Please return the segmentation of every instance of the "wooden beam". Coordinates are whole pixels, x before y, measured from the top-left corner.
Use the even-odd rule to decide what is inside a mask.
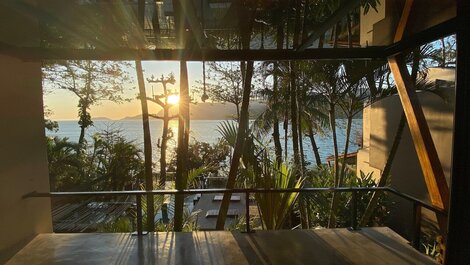
[[[0,54],[16,57],[25,61],[56,60],[110,60],[114,61],[121,60],[154,60],[177,61],[183,60],[188,61],[269,61],[321,59],[385,59],[385,47],[349,48],[311,49],[302,51],[286,50],[248,50],[244,51],[236,50],[196,50],[174,49],[157,49],[153,50],[147,49],[111,49],[103,50],[81,49],[53,48],[37,48],[16,47],[9,45],[2,45],[0,42]]]
[[[143,31],[145,28],[145,9],[145,0],[138,0],[138,15],[137,13],[139,23]]]
[[[390,69],[393,75],[402,105],[421,167],[431,202],[434,206],[446,210],[449,205],[449,190],[441,164],[428,126],[420,103],[416,93],[415,82],[411,77],[408,71],[406,63],[402,55],[396,55],[388,59]],[[402,15],[398,24],[394,40],[396,42],[401,41],[405,33],[406,27],[413,3],[413,0],[406,0],[403,8]],[[447,235],[447,218],[436,213],[436,216],[441,233],[445,239]]]
[[[400,55],[389,59],[389,65],[395,81],[400,98],[408,123],[415,147],[421,166],[431,201],[433,205],[442,209],[447,209],[449,198],[449,192],[444,173],[436,150],[421,106],[415,90],[415,86],[409,74],[405,61]]]
[[[404,4],[404,5],[400,19],[398,24],[397,27],[394,39],[394,43],[399,41],[403,38],[407,24],[409,16],[411,12],[412,7],[414,0],[406,0]]]
[[[401,40],[390,45],[385,49],[387,56],[393,56],[419,46],[445,37],[455,33],[456,29],[456,17],[449,20],[417,33],[413,34],[412,36],[401,39]]]
[[[470,31],[467,29],[470,24],[470,1],[466,0],[459,0],[457,3],[457,32],[456,36],[457,44],[456,92],[454,120],[453,152],[452,159],[451,195],[448,228],[448,233],[446,245],[445,264],[468,264],[470,257],[469,247],[470,245],[470,212],[468,208],[470,204],[470,106],[470,74]]]
[[[350,12],[361,5],[361,0],[348,0],[339,7],[332,15],[328,17],[326,21],[321,24],[313,29],[313,33],[308,36],[306,40],[299,46],[297,50],[300,51],[304,50],[311,46],[320,36],[342,19]]]

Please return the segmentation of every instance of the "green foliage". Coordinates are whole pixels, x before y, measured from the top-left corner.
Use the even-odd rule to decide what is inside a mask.
[[[104,190],[117,190],[132,189],[138,186],[143,176],[143,163],[142,152],[136,146],[134,142],[125,139],[118,130],[109,130],[98,133],[92,137],[93,143],[89,146],[71,142],[66,138],[46,138],[50,179],[52,191],[81,191]]]
[[[138,185],[138,180],[143,178],[143,170],[144,172],[142,153],[133,142],[128,140],[119,131],[113,130],[108,131],[103,131],[97,134],[93,138],[93,150],[90,159],[92,164],[93,170],[97,175],[97,180],[101,183],[99,187],[109,190],[118,190],[131,189]]]
[[[269,230],[275,230],[283,228],[285,221],[290,215],[291,210],[298,196],[298,193],[256,193],[255,196],[260,212],[264,227]],[[262,168],[261,174],[255,174],[252,169],[247,171],[252,182],[252,186],[256,188],[271,189],[278,189],[301,188],[303,183],[303,178],[297,178],[290,168],[285,164],[279,164],[271,162],[269,159],[263,159],[261,168]]]
[[[44,63],[43,72],[44,87],[50,91],[60,89],[72,92],[78,99],[78,110],[79,124],[81,128],[81,133],[79,143],[83,143],[85,129],[93,124],[89,111],[90,107],[99,103],[104,100],[108,100],[119,103],[125,100],[122,96],[124,89],[124,84],[130,79],[126,70],[130,65],[124,62],[102,61],[78,60],[71,60],[69,61],[56,61]]]
[[[51,138],[47,137],[46,139],[47,153],[49,172],[51,191],[66,191],[76,189],[81,190],[80,187],[90,186],[90,181],[83,177],[81,169],[83,161],[80,158],[77,152],[79,147],[78,144],[70,142],[67,138],[62,138],[57,137]]]
[[[239,118],[240,112],[240,106],[242,102],[243,82],[239,63],[227,62],[207,62],[209,70],[206,70],[207,76],[207,82],[202,84],[196,90],[202,95],[206,92],[207,96],[213,101],[217,102],[228,103],[235,105],[237,112],[237,119]]]
[[[314,227],[327,227],[329,219],[328,213],[330,211],[333,192],[318,192],[309,194],[305,193],[300,195],[299,201],[304,199],[308,208],[310,225]],[[305,187],[334,187],[333,179],[334,173],[331,167],[324,166],[308,172],[305,182]],[[351,224],[351,206],[352,193],[348,192],[338,193],[339,200],[336,218],[336,225],[333,227],[349,227]],[[360,177],[357,177],[355,172],[348,171],[345,176],[344,183],[346,187],[376,187],[377,185],[371,174],[360,173]],[[370,222],[366,225],[377,226],[384,225],[385,220],[388,215],[390,203],[383,194],[379,200],[378,207]],[[357,201],[358,217],[362,216],[373,193],[371,192],[357,192]]]
[[[380,0],[362,0],[361,3],[362,6],[364,10],[363,13],[365,16],[370,10],[370,8],[374,9],[376,13],[377,11],[378,13],[377,6],[380,5]]]
[[[187,167],[189,171],[193,171],[193,173],[199,172],[199,175],[207,173],[217,173],[221,170],[225,170],[227,166],[227,162],[230,154],[230,148],[225,141],[221,141],[211,144],[194,140],[189,144],[188,151],[188,162]],[[169,170],[172,171],[176,170],[176,155],[171,160],[169,164]],[[172,154],[177,154],[176,149]],[[188,180],[188,183],[192,182]]]

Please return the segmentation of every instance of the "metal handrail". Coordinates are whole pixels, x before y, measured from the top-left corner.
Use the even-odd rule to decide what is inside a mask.
[[[38,192],[34,191],[24,195],[23,198],[50,197],[63,197],[86,196],[136,196],[137,216],[137,235],[143,235],[142,215],[138,213],[141,212],[141,196],[152,195],[184,195],[188,194],[235,193],[244,193],[246,197],[246,211],[245,215],[246,221],[246,232],[253,232],[250,228],[249,199],[251,193],[308,193],[331,192],[351,192],[353,196],[351,213],[352,217],[351,224],[351,230],[357,230],[357,192],[387,192],[396,195],[413,203],[414,215],[414,229],[414,236],[412,242],[415,247],[419,246],[420,214],[421,207],[428,209],[440,215],[447,216],[447,211],[443,209],[434,206],[424,201],[399,191],[390,187],[325,187],[323,188],[301,188],[279,189],[246,188],[224,189],[192,189],[178,190],[174,189],[168,190],[150,190],[114,191],[97,191],[75,192]]]
[[[103,196],[110,195],[114,196],[137,195],[173,195],[190,194],[227,193],[243,193],[247,192],[254,193],[281,193],[304,192],[341,192],[364,191],[364,192],[371,191],[387,191],[390,187],[337,187],[339,188],[331,187],[326,187],[324,188],[301,188],[279,189],[248,188],[222,189],[190,189],[178,190],[174,189],[162,190],[144,190],[110,191],[97,191],[75,192],[38,192],[34,191],[23,196],[23,198],[34,197],[54,197],[77,196]]]

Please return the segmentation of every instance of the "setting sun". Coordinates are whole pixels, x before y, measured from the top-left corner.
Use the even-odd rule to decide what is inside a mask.
[[[179,103],[179,95],[169,95],[167,100],[168,104],[175,105]]]

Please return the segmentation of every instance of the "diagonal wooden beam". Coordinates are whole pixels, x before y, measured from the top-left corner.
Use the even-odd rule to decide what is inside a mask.
[[[404,4],[404,5],[400,19],[398,24],[397,27],[394,39],[394,43],[395,42],[401,41],[404,35],[405,31],[411,11],[414,0],[406,0]]]
[[[306,49],[310,46],[324,33],[342,19],[350,12],[361,5],[361,0],[348,0],[339,7],[332,15],[328,17],[326,21],[321,24],[313,29],[313,33],[308,36],[306,40],[297,48],[298,52]]]
[[[401,40],[390,45],[385,49],[387,56],[392,56],[406,51],[410,49],[445,37],[455,33],[457,25],[457,18],[453,18],[439,24],[407,37],[401,39]]]
[[[415,90],[415,86],[409,74],[403,57],[398,56],[389,59],[389,63],[397,88],[400,98],[408,123],[413,140],[418,156],[430,197],[431,201],[433,205],[442,209],[446,209],[449,201],[449,192],[444,173],[427,124],[426,120]]]
[[[408,71],[403,55],[396,55],[388,59],[390,69],[394,78],[400,99],[408,124],[423,174],[431,202],[436,207],[447,210],[449,206],[449,190],[441,164],[426,120],[420,103],[416,93],[415,82],[411,77]],[[403,8],[402,15],[398,24],[394,40],[396,42],[401,41],[405,33],[408,20],[413,4],[413,0],[406,0]],[[447,218],[435,213],[441,233],[445,239],[447,233]]]

